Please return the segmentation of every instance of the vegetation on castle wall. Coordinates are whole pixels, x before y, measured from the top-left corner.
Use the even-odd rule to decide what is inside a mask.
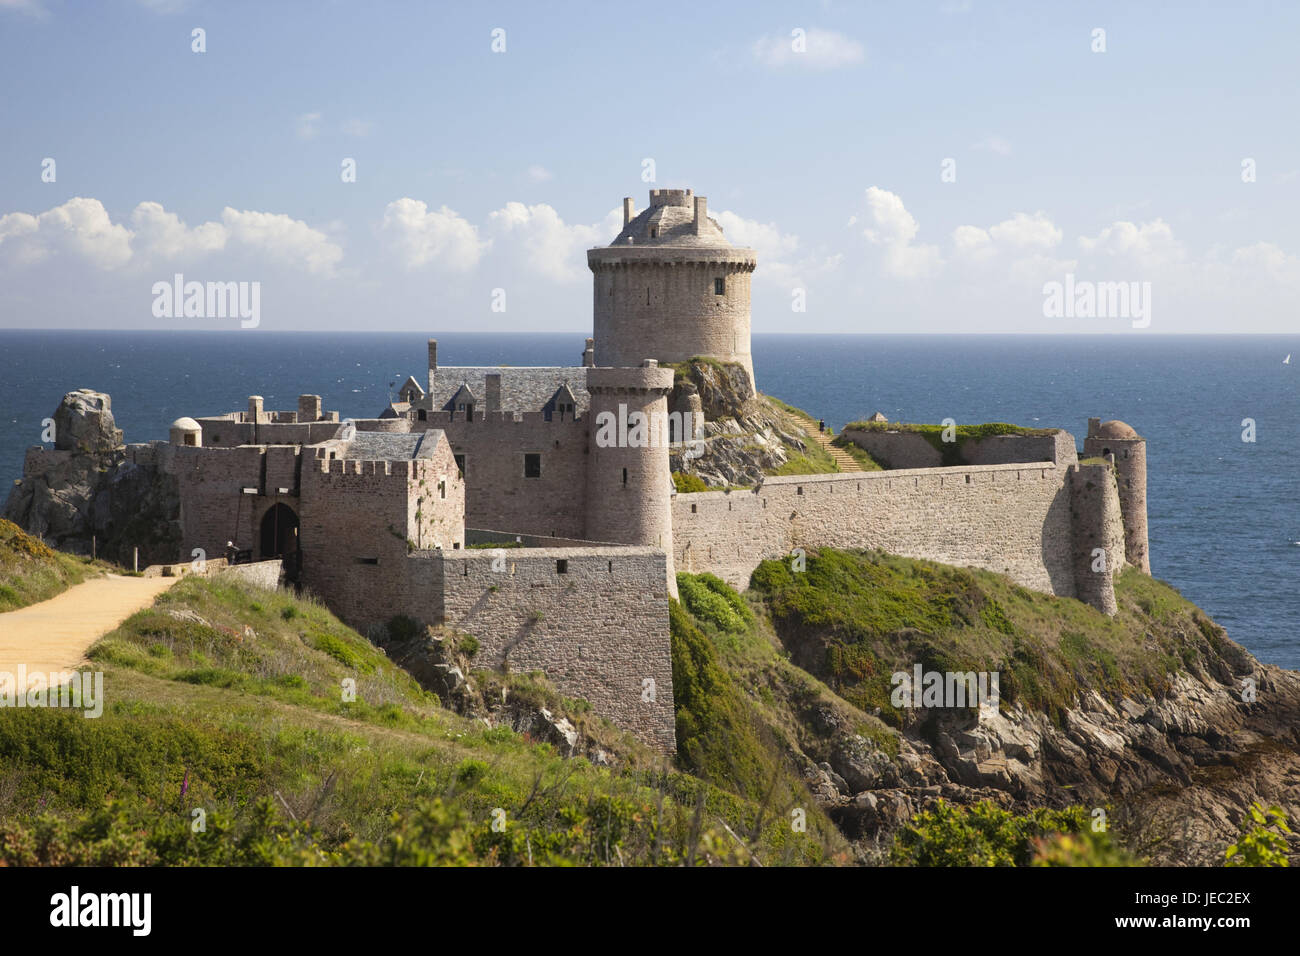
[[[965,443],[1002,435],[1031,436],[1046,436],[1055,434],[1060,430],[1053,428],[1030,428],[1007,423],[988,423],[973,425],[946,426],[938,424],[888,423],[882,422],[860,421],[846,424],[840,435],[849,430],[884,432],[905,432],[920,435],[942,455],[942,466],[952,467],[964,464],[965,460],[961,449]],[[944,441],[944,433],[949,433],[953,440]]]
[[[0,518],[0,613],[48,600],[70,587],[104,570],[106,565],[51,549],[39,539],[22,531],[16,524]]]

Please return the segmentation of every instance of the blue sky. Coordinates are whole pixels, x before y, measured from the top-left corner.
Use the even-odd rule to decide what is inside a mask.
[[[155,317],[152,287],[157,280],[259,281],[262,329],[589,330],[590,282],[583,250],[611,239],[623,195],[643,206],[650,187],[694,187],[734,241],[756,247],[755,331],[898,332],[1295,332],[1300,289],[1300,56],[1300,4],[813,3],[485,4],[0,0],[0,327],[226,328],[231,319]],[[1149,282],[1150,325],[1140,329],[1126,316],[1073,319],[1044,316],[1045,282]],[[493,289],[507,290],[505,312],[491,311]],[[346,158],[356,160],[356,182],[340,180]],[[204,29],[206,52],[193,52],[192,29]],[[792,312],[794,290],[804,290],[807,312]],[[491,50],[496,28],[505,31],[505,52]],[[45,159],[54,159],[55,181],[41,181]],[[654,183],[642,181],[645,159],[654,160]]]

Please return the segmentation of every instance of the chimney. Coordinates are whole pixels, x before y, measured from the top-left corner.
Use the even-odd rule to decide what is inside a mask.
[[[490,373],[485,376],[485,402],[487,415],[492,415],[500,410],[501,398],[501,373]]]
[[[623,198],[623,224],[625,228],[635,216],[634,200],[630,197]]]
[[[297,422],[302,423],[315,422],[321,420],[322,406],[322,398],[317,395],[301,395],[298,400],[298,409]]]
[[[437,339],[428,339],[428,395],[433,398],[435,390],[435,381],[437,365]]]
[[[246,421],[252,423],[258,423],[263,416],[263,396],[250,396],[248,400],[248,413]]]
[[[582,356],[582,365],[589,368],[595,366],[594,353],[594,338],[588,337],[585,341],[585,349]]]
[[[694,197],[694,210],[693,233],[696,235],[700,235],[707,219],[707,197],[699,196]]]

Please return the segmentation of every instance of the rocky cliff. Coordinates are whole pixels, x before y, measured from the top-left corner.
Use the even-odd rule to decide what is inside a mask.
[[[797,424],[768,398],[755,392],[743,367],[704,359],[696,359],[674,367],[676,375],[669,409],[702,415],[704,423],[698,434],[699,440],[690,450],[674,449],[670,455],[672,471],[696,476],[708,487],[751,486],[786,466],[792,458],[808,452],[808,442]]]
[[[854,844],[860,861],[882,863],[899,828],[940,799],[964,806],[987,800],[1015,813],[1081,805],[1135,856],[1160,865],[1221,865],[1252,803],[1280,806],[1293,822],[1300,817],[1300,674],[1261,664],[1199,610],[1163,583],[1129,568],[1116,585],[1120,612],[1112,619],[1076,601],[1032,593],[992,574],[887,556],[828,551],[811,554],[802,573],[781,562],[765,562],[755,573],[748,599],[757,613],[754,627],[729,631],[708,602],[694,609],[757,721],[799,771],[816,803]],[[945,701],[919,706],[893,696],[892,676],[920,665],[925,672],[999,674],[1001,700],[986,710]],[[1300,862],[1300,836],[1289,836],[1292,862]],[[687,605],[694,591],[678,582]]]
[[[138,464],[130,459],[114,421],[109,395],[82,388],[66,395],[53,415],[55,448],[29,452],[23,478],[11,489],[3,516],[57,549],[82,554],[90,553],[94,536],[98,556],[125,565],[131,565],[134,548],[139,547],[141,565],[176,561],[180,539],[178,490],[174,479],[152,464]]]

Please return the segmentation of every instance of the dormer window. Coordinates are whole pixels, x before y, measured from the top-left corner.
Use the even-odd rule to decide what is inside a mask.
[[[725,295],[725,277],[718,277],[714,279],[714,294],[720,296]]]

